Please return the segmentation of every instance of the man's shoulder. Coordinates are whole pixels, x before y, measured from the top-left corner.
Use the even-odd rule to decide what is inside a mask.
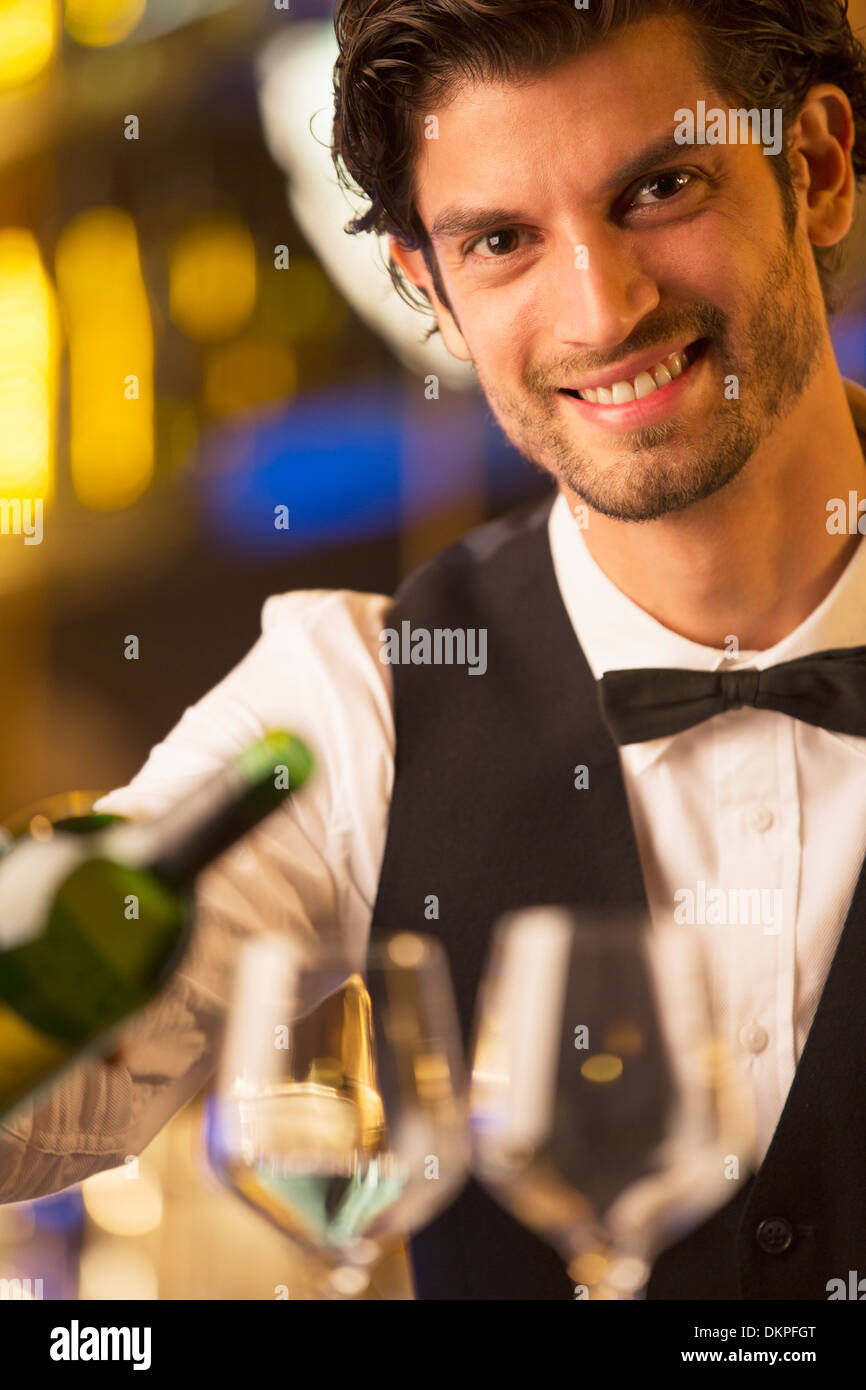
[[[375,667],[381,632],[394,599],[385,594],[343,589],[291,591],[273,595],[265,601],[261,614],[261,643],[272,659],[291,658],[294,670],[300,665],[326,667],[333,662],[336,670],[345,671],[348,665],[365,667],[373,657]]]
[[[363,632],[375,625],[392,600],[389,596],[377,593],[343,589],[310,589],[291,591],[270,596],[263,605],[261,619],[262,633],[296,630],[316,635],[338,628],[354,628]]]

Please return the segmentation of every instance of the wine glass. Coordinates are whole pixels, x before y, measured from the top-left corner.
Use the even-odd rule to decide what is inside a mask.
[[[466,1082],[459,1028],[445,953],[437,941],[409,932],[372,942],[364,961],[326,945],[312,953],[284,937],[262,936],[241,947],[218,1079],[206,1106],[205,1132],[208,1157],[217,1175],[300,1246],[325,1273],[321,1293],[324,1298],[354,1297],[366,1291],[376,1265],[412,1231],[419,1229],[454,1198],[468,1176],[469,1151]]]
[[[510,914],[497,924],[478,1000],[469,1098],[474,1171],[500,1204],[559,1251],[580,1297],[594,1299],[642,1298],[654,1258],[731,1198],[754,1164],[754,1118],[745,1087],[724,1044],[714,1035],[704,956],[697,936],[675,923],[651,927],[641,915],[590,916],[551,906]]]

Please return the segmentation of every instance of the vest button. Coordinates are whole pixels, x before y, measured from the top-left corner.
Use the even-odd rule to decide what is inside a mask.
[[[793,1240],[793,1226],[786,1218],[769,1218],[761,1221],[757,1228],[756,1237],[759,1246],[765,1253],[774,1254],[781,1253],[789,1247]]]

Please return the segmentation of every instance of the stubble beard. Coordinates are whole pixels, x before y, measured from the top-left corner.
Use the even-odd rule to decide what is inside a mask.
[[[679,336],[706,337],[712,347],[709,365],[717,377],[719,408],[708,417],[700,438],[677,417],[620,435],[616,454],[606,450],[604,460],[578,447],[579,422],[568,423],[555,386],[568,381],[568,372],[528,369],[520,398],[498,389],[474,358],[475,369],[490,406],[511,443],[533,465],[569,487],[592,510],[619,521],[648,521],[682,510],[727,486],[744,468],[776,423],[791,412],[820,366],[825,330],[824,313],[812,294],[796,241],[785,236],[747,315],[742,347],[734,349],[727,315],[709,301],[653,320],[652,338],[632,338],[627,353]],[[738,382],[739,398],[733,397],[732,377]]]

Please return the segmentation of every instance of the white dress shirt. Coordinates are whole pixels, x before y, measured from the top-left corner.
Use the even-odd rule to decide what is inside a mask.
[[[369,931],[387,830],[395,747],[390,668],[380,658],[389,597],[346,591],[304,591],[269,597],[263,608],[261,637],[237,667],[184,714],[129,785],[106,796],[98,807],[135,819],[157,815],[268,729],[288,728],[309,742],[317,770],[300,799],[287,803],[198,879],[198,920],[193,948],[164,995],[123,1030],[123,1063],[81,1062],[45,1098],[24,1104],[0,1130],[0,1200],[17,1201],[55,1190],[138,1154],[175,1111],[198,1090],[215,1066],[233,953],[239,940],[264,928],[334,937],[362,950]],[[766,889],[766,903],[781,904],[781,917],[736,925],[703,923],[717,1021],[751,1079],[759,1153],[763,1157],[779,1119],[841,932],[866,849],[866,740],[825,731],[777,713],[746,708],[726,712],[675,736],[624,747],[620,756],[653,921],[672,916],[684,891]],[[689,641],[662,626],[616,588],[593,560],[562,495],[550,511],[549,536],[556,575],[568,614],[595,676],[619,667],[674,666],[710,670],[769,665],[822,649],[866,644],[866,550],[861,544],[828,596],[799,627],[773,648],[735,656]],[[849,403],[861,437],[866,438],[866,390],[846,382]]]

